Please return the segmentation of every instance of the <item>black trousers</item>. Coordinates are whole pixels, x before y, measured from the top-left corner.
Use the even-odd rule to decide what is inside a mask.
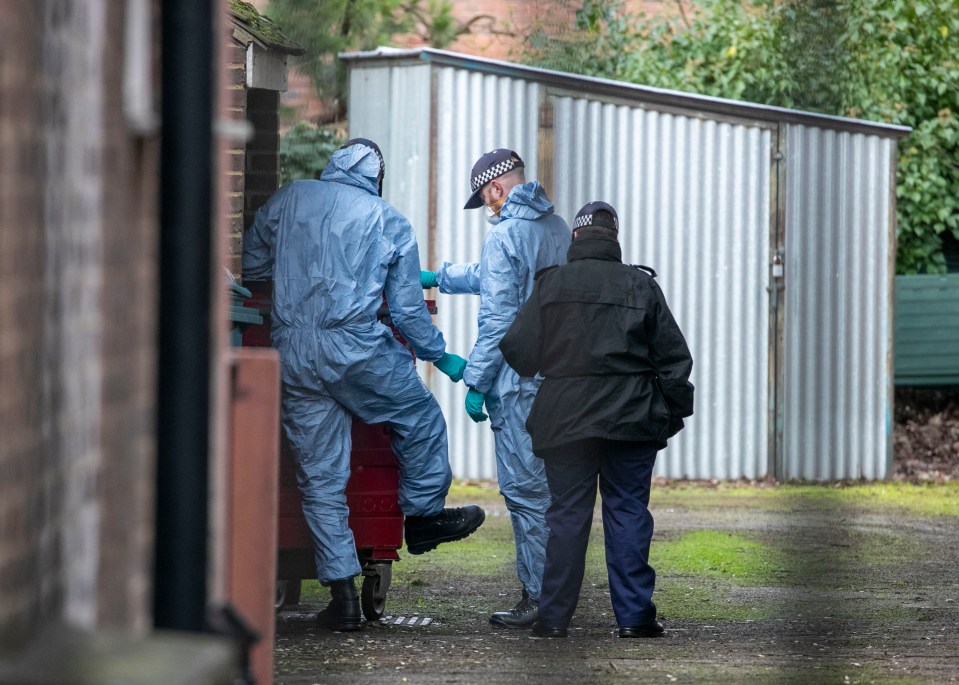
[[[601,497],[607,568],[612,605],[619,626],[638,626],[656,620],[656,608],[652,598],[655,582],[655,570],[647,563],[654,522],[648,508],[652,473],[658,449],[652,444],[592,440],[571,444],[544,454],[547,479],[552,499],[546,518],[550,530],[538,619],[547,626],[567,628],[577,605],[585,571],[585,560],[595,501],[598,480]]]

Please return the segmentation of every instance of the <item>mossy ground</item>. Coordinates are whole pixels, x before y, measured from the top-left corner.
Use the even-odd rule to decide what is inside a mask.
[[[300,608],[279,615],[276,660],[277,683],[614,683],[930,683],[959,682],[959,576],[959,485],[864,484],[825,485],[657,484],[650,504],[657,523],[650,561],[659,575],[655,599],[668,632],[663,640],[631,641],[616,639],[605,568],[601,518],[595,515],[586,578],[568,640],[535,640],[525,631],[497,631],[486,622],[490,612],[511,606],[519,599],[509,518],[492,483],[457,484],[451,493],[451,503],[478,502],[488,510],[487,523],[470,538],[415,558],[404,553],[394,566],[386,613],[394,617],[416,615],[432,619],[426,627],[408,627],[385,621],[353,635],[315,629],[312,616],[327,602],[326,590],[307,584]]]

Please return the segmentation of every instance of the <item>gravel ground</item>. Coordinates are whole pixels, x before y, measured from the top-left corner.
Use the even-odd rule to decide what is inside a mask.
[[[443,565],[429,566],[411,583],[394,583],[387,599],[387,618],[359,633],[343,634],[316,628],[313,619],[326,600],[317,597],[277,616],[276,683],[341,685],[357,683],[481,684],[662,683],[946,683],[959,681],[959,602],[957,518],[905,515],[902,510],[861,509],[796,502],[785,510],[756,509],[741,497],[706,506],[683,507],[681,497],[668,508],[655,508],[658,540],[705,528],[781,541],[787,551],[786,574],[773,585],[730,585],[722,581],[660,574],[659,583],[716,596],[708,610],[690,618],[688,607],[676,608],[667,593],[658,600],[667,635],[654,641],[617,639],[604,577],[590,573],[568,639],[538,640],[525,631],[497,630],[486,623],[490,611],[510,606],[516,599],[509,567],[497,574],[450,573]],[[504,512],[486,504],[491,518],[473,537],[496,533],[496,526],[509,526]],[[469,540],[461,543],[464,555],[470,555]]]
[[[771,507],[768,497],[689,497],[657,484],[651,505],[656,521],[656,541],[675,539],[692,531],[708,529],[765,541],[783,551],[782,574],[767,584],[739,583],[708,577],[660,573],[657,599],[667,635],[658,640],[623,640],[616,637],[605,576],[594,571],[588,575],[568,639],[536,640],[526,631],[499,630],[487,625],[490,612],[511,606],[517,599],[515,575],[509,563],[472,572],[468,565],[423,564],[414,576],[395,581],[388,594],[386,618],[358,633],[342,634],[316,628],[313,620],[327,598],[307,593],[300,605],[277,614],[276,683],[342,685],[359,683],[442,684],[716,683],[959,683],[959,518],[916,513],[907,508],[865,502],[853,505],[799,496]],[[959,395],[955,391],[897,391],[894,480],[942,483],[959,478]],[[484,549],[487,540],[509,535],[508,516],[490,484],[487,522],[474,536],[456,545],[464,560]],[[592,548],[602,547],[596,517]],[[705,608],[699,612],[690,602],[701,596]],[[689,590],[684,600],[676,590]]]

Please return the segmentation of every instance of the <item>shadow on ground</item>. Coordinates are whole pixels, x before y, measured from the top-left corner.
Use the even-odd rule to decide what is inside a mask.
[[[276,683],[351,683],[557,684],[602,683],[959,683],[959,578],[959,488],[948,486],[880,485],[835,488],[826,486],[782,487],[692,486],[655,488],[651,505],[657,525],[652,562],[659,574],[656,599],[668,635],[658,640],[617,639],[607,588],[598,515],[595,519],[587,579],[568,640],[536,640],[525,631],[497,630],[486,623],[490,612],[512,606],[518,599],[508,518],[494,489],[488,486],[460,489],[457,503],[480,500],[489,513],[486,525],[471,538],[395,564],[385,620],[359,633],[339,634],[316,628],[312,620],[328,598],[318,587],[307,587],[300,605],[277,616]]]

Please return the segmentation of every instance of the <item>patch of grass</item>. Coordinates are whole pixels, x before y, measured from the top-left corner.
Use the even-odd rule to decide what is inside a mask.
[[[411,555],[403,549],[398,550],[402,559],[392,563],[392,586],[426,587],[430,585],[436,574],[436,569],[443,569],[443,581],[471,576],[495,576],[503,574],[515,577],[515,550],[510,518],[503,515],[488,515],[482,527],[466,539],[452,543],[444,544],[433,550],[421,555]],[[326,603],[329,599],[329,590],[322,587],[317,580],[304,580],[301,587],[301,601]],[[357,587],[361,587],[362,579],[357,578]]]
[[[660,616],[665,619],[681,619],[703,621],[715,620],[736,622],[765,620],[781,614],[778,605],[757,602],[744,604],[733,599],[720,587],[691,586],[686,582],[675,580],[668,580],[657,584],[654,599],[659,609]]]
[[[848,507],[854,509],[878,509],[897,508],[921,515],[940,516],[959,516],[959,480],[940,484],[917,484],[893,482],[822,484],[747,485],[739,483],[700,484],[692,483],[668,483],[655,485],[652,490],[651,508],[685,508],[694,509],[724,507],[739,505],[766,511],[787,511],[796,507],[799,501],[804,506],[824,505]]]
[[[514,575],[515,555],[514,540],[509,516],[488,516],[482,527],[465,540],[441,545],[434,550],[421,555],[411,555],[400,549],[401,561],[393,563],[393,583],[413,583],[435,573],[436,568],[444,568],[444,575],[453,578],[465,576],[495,576],[501,574]]]
[[[658,578],[656,600],[664,617],[694,620],[740,621],[755,621],[768,619],[781,614],[781,603],[735,599],[730,591],[733,587],[776,585],[785,573],[784,558],[781,551],[769,545],[742,536],[714,530],[702,530],[688,533],[676,539],[653,541],[649,562],[656,568]]]
[[[736,483],[701,484],[681,481],[654,484],[651,492],[650,509],[722,509],[734,507],[740,507],[763,511],[787,511],[791,504],[779,494],[779,485],[747,486]]]
[[[916,514],[938,516],[959,516],[959,482],[952,482],[941,484],[918,484],[890,482],[884,483],[858,484],[837,486],[813,485],[783,485],[779,490],[787,497],[799,497],[812,502],[835,503],[856,508],[880,509],[892,507],[905,509]]]
[[[318,580],[302,580],[301,589],[300,602],[317,602],[325,605],[330,599],[329,589],[322,586]]]
[[[499,491],[497,483],[492,481],[454,480],[449,489],[447,506],[461,506],[466,503],[476,504],[482,506],[497,505],[501,507],[505,506],[503,498]]]
[[[772,583],[786,572],[783,554],[774,547],[742,536],[716,530],[702,530],[688,533],[675,540],[653,541],[650,554],[650,562],[657,571],[665,575],[676,575],[706,578],[722,578],[733,584],[742,585],[746,584],[765,585]]]
[[[858,531],[850,531],[850,536],[855,546],[848,549],[848,554],[855,562],[878,566],[885,566],[903,564],[907,564],[916,559],[922,558],[922,547],[917,540],[905,534],[875,533],[866,533]]]

